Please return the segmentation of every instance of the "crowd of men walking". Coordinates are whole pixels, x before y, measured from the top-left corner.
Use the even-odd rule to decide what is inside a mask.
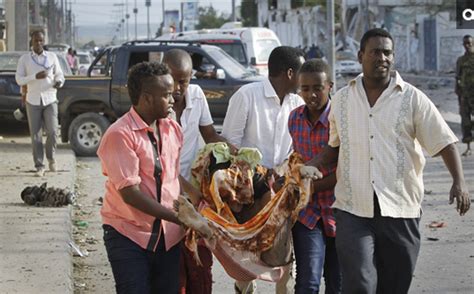
[[[301,50],[285,46],[275,48],[268,59],[269,75],[265,80],[242,86],[231,98],[221,134],[216,133],[204,93],[198,85],[190,85],[192,74],[192,60],[187,52],[176,48],[166,52],[161,63],[143,62],[135,65],[129,70],[127,86],[132,105],[129,111],[110,126],[102,139],[98,152],[104,174],[107,178],[102,213],[105,245],[114,276],[117,293],[212,293],[212,253],[203,245],[198,246],[202,264],[197,263],[182,242],[185,232],[176,212],[175,202],[180,194],[186,193],[197,210],[202,200],[200,191],[191,185],[191,165],[198,151],[200,135],[205,143],[226,142],[233,153],[243,147],[257,148],[262,154],[262,166],[274,168],[283,163],[293,150],[299,153],[309,166],[319,168],[324,178],[314,180],[312,196],[306,208],[302,210],[291,232],[296,266],[295,287],[290,289],[291,265],[285,267],[285,273],[276,286],[276,293],[318,293],[323,276],[327,293],[408,293],[420,247],[419,223],[424,189],[422,174],[425,162],[423,149],[431,156],[441,156],[452,177],[449,201],[454,202],[461,217],[469,210],[471,202],[464,178],[460,156],[455,145],[458,140],[429,98],[420,90],[406,82],[394,68],[394,40],[384,29],[371,29],[362,36],[358,57],[364,71],[331,97],[331,69],[323,59],[304,60]],[[55,171],[54,151],[56,144],[53,137],[57,128],[57,109],[56,88],[61,87],[65,80],[55,57],[42,50],[43,33],[32,33],[32,52],[24,55],[18,64],[17,83],[29,86],[26,101],[32,138],[34,163],[38,173],[44,174],[43,149],[40,130],[44,125],[49,132],[46,152],[50,170]],[[466,36],[463,43],[467,53],[457,61],[456,90],[460,98],[464,142],[470,147],[472,126],[474,71],[472,36]],[[235,281],[235,293],[254,293],[257,287],[255,281]]]

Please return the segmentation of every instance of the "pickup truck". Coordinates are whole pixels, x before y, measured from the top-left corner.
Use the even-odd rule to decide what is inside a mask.
[[[206,71],[210,75],[198,75],[205,78],[192,78],[191,83],[200,85],[206,95],[213,118],[216,124],[222,123],[226,113],[229,100],[231,96],[241,85],[252,82],[262,80],[263,76],[258,76],[253,72],[246,69],[222,50],[215,46],[183,41],[166,41],[144,40],[127,42],[120,46],[106,48],[98,55],[89,68],[87,77],[68,77],[64,86],[58,91],[59,109],[59,115],[62,142],[69,142],[76,154],[80,156],[94,156],[103,134],[111,123],[128,111],[131,105],[126,86],[128,69],[135,64],[145,61],[161,61],[165,51],[175,48],[183,49],[191,55],[193,62],[193,68],[197,71]]]

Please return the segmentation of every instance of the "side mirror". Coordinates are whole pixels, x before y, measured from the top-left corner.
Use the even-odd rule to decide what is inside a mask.
[[[251,57],[250,60],[250,64],[253,66],[257,65],[256,64],[256,58],[255,57]]]
[[[216,79],[221,80],[225,80],[226,76],[225,71],[222,69],[217,69],[216,72]]]

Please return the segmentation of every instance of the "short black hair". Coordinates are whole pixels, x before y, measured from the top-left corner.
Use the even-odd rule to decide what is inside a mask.
[[[465,35],[464,35],[463,39],[466,39],[471,38],[473,37],[469,34]]]
[[[274,48],[269,57],[268,62],[268,71],[270,77],[274,77],[278,76],[281,72],[285,72],[290,68],[297,72],[298,72],[301,66],[300,58],[304,57],[304,53],[299,49],[293,47],[287,46],[281,46]]]
[[[131,67],[128,72],[128,78],[127,85],[128,91],[131,101],[133,105],[137,105],[141,94],[146,85],[149,84],[154,77],[159,76],[165,75],[169,74],[169,69],[165,64],[154,62],[141,62]]]
[[[40,29],[36,30],[34,30],[30,33],[30,37],[31,39],[36,35],[41,33],[44,37],[45,34],[44,30]]]
[[[185,69],[189,68],[189,70],[192,70],[193,63],[191,57],[188,52],[182,49],[175,48],[167,51],[165,53],[163,57],[162,62],[170,66],[171,67],[176,67],[181,69]]]
[[[326,62],[322,59],[318,58],[314,58],[312,59],[306,60],[304,64],[300,67],[299,73],[320,73],[324,72],[326,75],[328,81],[332,83],[332,78],[331,69],[327,62]]]
[[[366,44],[370,38],[377,37],[382,37],[389,38],[392,42],[393,47],[395,46],[394,41],[390,33],[387,31],[383,29],[379,28],[373,28],[375,29],[368,30],[363,36],[360,42],[360,51],[364,51]]]

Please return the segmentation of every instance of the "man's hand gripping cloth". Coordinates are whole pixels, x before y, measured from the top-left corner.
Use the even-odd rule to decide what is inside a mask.
[[[258,164],[262,157],[258,150],[251,148],[241,148],[236,156],[231,155],[226,143],[213,143],[205,146],[200,152],[192,167],[193,184],[201,190],[206,205],[201,205],[199,213],[195,211],[193,206],[183,197],[179,201],[178,218],[189,228],[185,245],[197,254],[197,239],[199,234],[230,276],[236,280],[245,281],[256,279],[271,281],[278,281],[283,273],[282,266],[290,262],[291,238],[291,228],[295,222],[299,213],[308,203],[311,191],[311,178],[319,177],[320,173],[316,169],[305,167],[300,156],[294,152],[278,171],[284,172],[285,181],[283,187],[276,193],[270,190],[271,198],[258,213],[243,223],[238,223],[234,214],[230,208],[229,203],[235,203],[243,205],[243,210],[252,205],[256,197],[261,195],[253,195],[253,186],[252,179],[255,173],[268,174],[266,169]],[[216,171],[212,170],[211,161],[213,166],[228,167]]]

